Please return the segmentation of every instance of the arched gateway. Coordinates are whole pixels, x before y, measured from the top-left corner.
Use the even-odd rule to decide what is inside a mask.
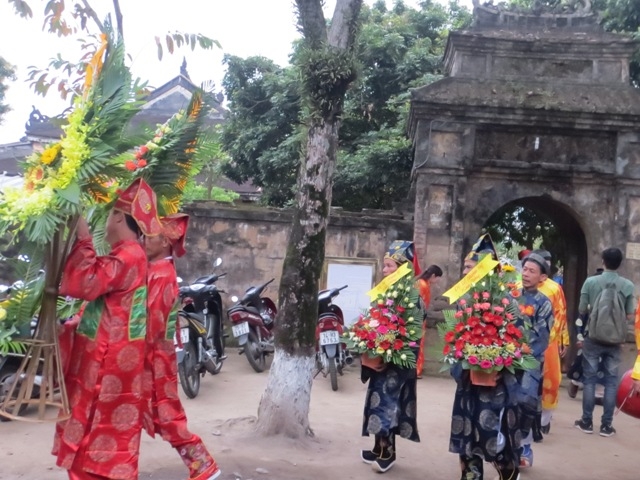
[[[524,15],[476,5],[472,29],[450,33],[445,55],[447,78],[412,91],[409,131],[415,147],[413,190],[415,195],[414,238],[423,261],[443,265],[449,286],[460,276],[462,259],[492,213],[510,203],[542,212],[560,228],[566,243],[565,282],[570,318],[574,315],[583,278],[600,266],[599,254],[604,247],[617,246],[627,253],[622,273],[640,285],[640,92],[629,85],[629,61],[637,45],[628,37],[602,32],[591,13]]]

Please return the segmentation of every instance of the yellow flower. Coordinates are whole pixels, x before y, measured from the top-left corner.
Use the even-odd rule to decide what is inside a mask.
[[[45,165],[49,165],[55,161],[60,153],[61,149],[60,143],[56,143],[45,149],[41,156],[41,162]]]
[[[515,345],[511,343],[508,343],[504,348],[511,353],[513,353],[515,350]]]
[[[377,347],[376,349],[376,353],[380,355],[384,354],[385,353],[385,349],[381,348],[382,347]]]
[[[5,309],[1,307],[0,308],[0,321],[2,321],[6,319],[7,313]]]

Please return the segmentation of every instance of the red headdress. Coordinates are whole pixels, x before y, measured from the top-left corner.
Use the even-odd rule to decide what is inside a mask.
[[[180,257],[184,255],[186,251],[184,246],[188,227],[189,217],[187,214],[177,213],[164,217],[160,219],[163,229],[162,233],[171,243],[173,252],[176,257]]]
[[[157,212],[156,196],[153,190],[143,179],[139,178],[132,183],[127,189],[122,192],[116,201],[113,208],[131,216],[136,222],[144,235],[149,236],[154,236],[161,233],[162,229]]]

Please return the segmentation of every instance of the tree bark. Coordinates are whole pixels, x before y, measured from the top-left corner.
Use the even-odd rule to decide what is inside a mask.
[[[326,230],[330,212],[333,175],[336,160],[343,92],[335,107],[321,112],[311,101],[306,149],[298,175],[298,191],[292,228],[284,263],[279,292],[279,310],[276,320],[276,351],[269,375],[268,384],[259,404],[257,430],[266,435],[282,434],[294,438],[312,434],[308,418],[315,350],[315,328],[318,310],[317,300],[318,284],[324,261]],[[338,0],[330,31],[327,31],[321,0],[296,0],[300,25],[306,48],[312,51],[327,50],[327,45],[338,50],[349,50],[353,43],[362,0]],[[311,71],[303,70],[303,76]]]

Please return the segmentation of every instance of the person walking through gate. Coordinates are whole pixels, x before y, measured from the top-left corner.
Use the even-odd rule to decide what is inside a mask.
[[[612,424],[618,384],[618,372],[621,361],[621,345],[626,339],[626,322],[634,317],[635,309],[634,286],[632,282],[616,273],[624,258],[620,248],[606,248],[602,253],[604,272],[600,275],[587,278],[581,290],[579,309],[580,314],[590,313],[584,341],[576,344],[578,348],[582,348],[583,360],[583,390],[582,417],[575,421],[575,427],[588,434],[593,433],[593,414],[595,399],[595,389],[598,373],[601,373],[605,389],[603,400],[603,412],[599,434],[605,437],[613,436],[616,432]],[[606,327],[606,335],[601,332],[600,325]],[[617,331],[619,335],[609,336]]]
[[[177,365],[175,349],[173,340],[176,329],[178,301],[178,286],[173,257],[180,257],[186,253],[184,246],[189,217],[185,214],[175,214],[161,218],[162,232],[159,236],[145,238],[145,248],[149,262],[147,283],[149,292],[147,332],[147,367],[151,376],[151,419],[145,418],[145,428],[152,437],[157,433],[176,450],[189,470],[189,480],[214,480],[220,476],[221,472],[199,436],[190,432],[187,427],[187,419],[178,394]]]
[[[431,299],[431,286],[434,285],[443,274],[442,269],[436,265],[430,265],[427,269],[418,276],[417,284],[420,296],[424,304],[425,317],[422,330],[423,334],[421,339],[419,353],[417,358],[416,369],[417,378],[421,379],[424,366],[424,353],[426,334],[426,312],[429,307]]]

